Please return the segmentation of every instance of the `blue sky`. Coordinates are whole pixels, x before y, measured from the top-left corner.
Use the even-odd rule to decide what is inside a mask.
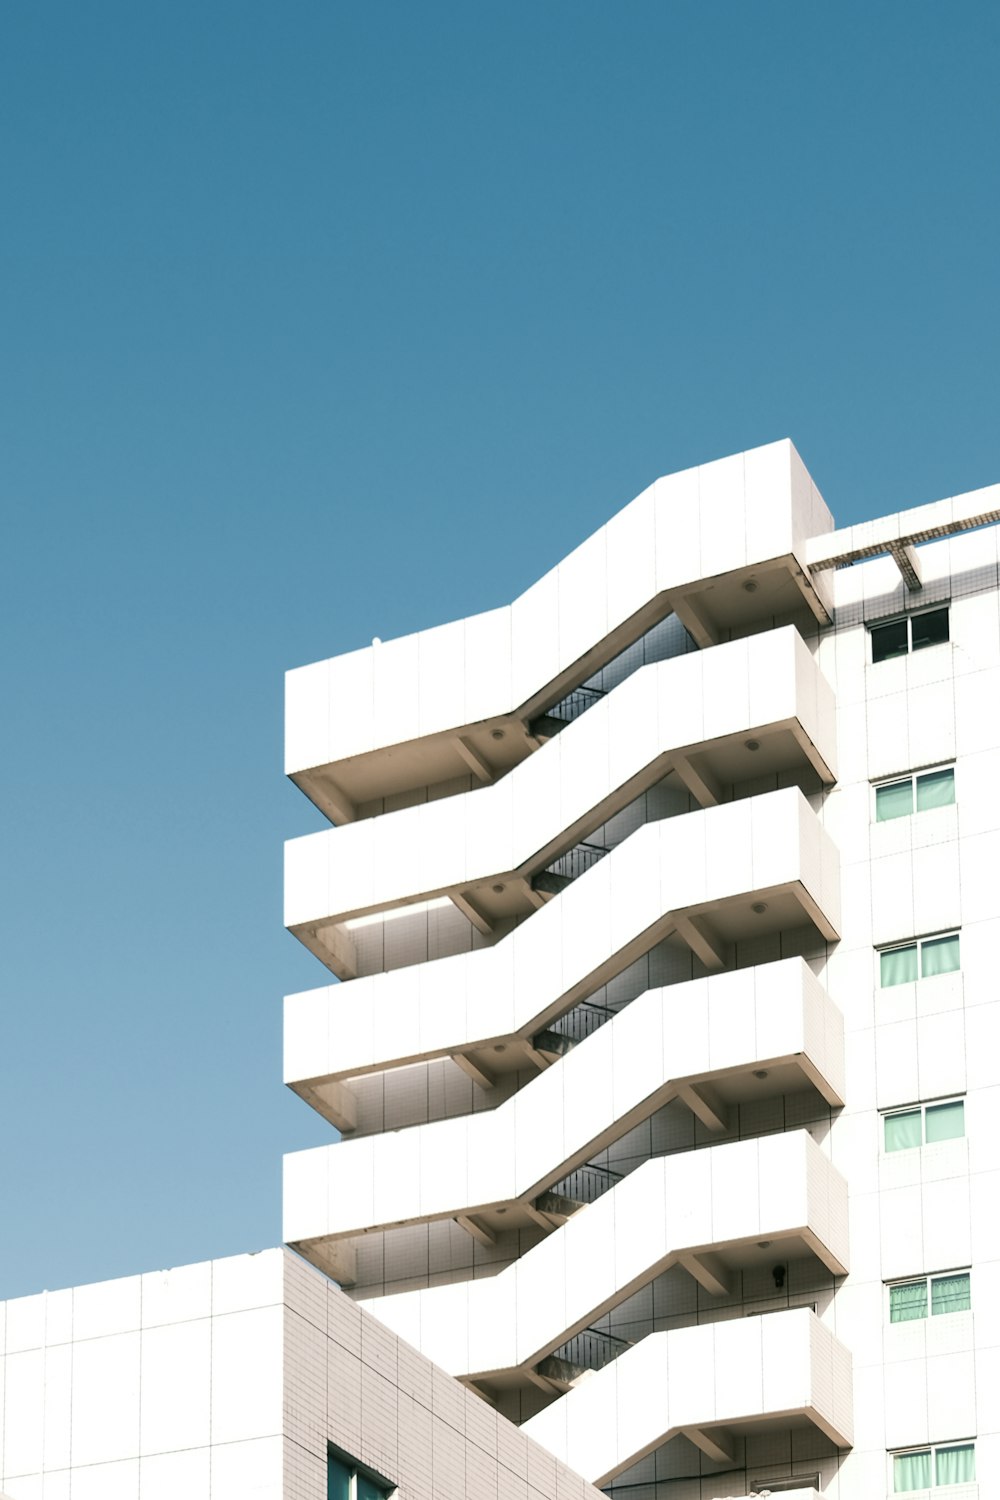
[[[281,771],[282,673],[287,667],[507,601],[660,473],[791,435],[841,524],[1000,480],[997,93],[1000,11],[984,3],[560,3],[128,3],[9,0],[0,22],[0,424],[3,787],[0,982],[0,1297],[258,1247],[280,1240],[280,1153],[327,1139],[324,1126],[280,1084],[281,994],[323,982],[324,972],[281,928],[281,842],[320,823]]]

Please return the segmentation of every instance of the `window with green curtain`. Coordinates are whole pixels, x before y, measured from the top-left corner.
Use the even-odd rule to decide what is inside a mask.
[[[913,795],[912,780],[908,779],[876,788],[876,822],[882,822],[910,815],[913,811]]]
[[[955,934],[944,937],[925,940],[921,945],[921,976],[926,978],[957,971],[960,966],[959,935]]]
[[[963,1137],[965,1133],[964,1126],[964,1102],[959,1100],[939,1105],[929,1106],[926,1112],[926,1140],[928,1144]]]
[[[948,805],[955,803],[954,778],[954,769],[950,769],[931,772],[916,776],[916,808],[918,812]]]
[[[916,1110],[887,1116],[884,1121],[885,1131],[885,1151],[889,1152],[917,1147],[922,1144],[921,1121],[921,1111]]]
[[[925,1280],[912,1283],[890,1287],[890,1323],[899,1323],[927,1318],[927,1286]]]
[[[933,1278],[931,1282],[931,1311],[934,1316],[969,1310],[971,1306],[971,1282],[969,1273],[959,1273],[952,1275]]]
[[[937,1448],[935,1453],[936,1465],[936,1485],[952,1485],[971,1482],[975,1479],[974,1444],[963,1444]]]
[[[350,1494],[352,1471],[330,1453],[328,1460],[327,1500],[351,1500]]]
[[[921,1452],[896,1455],[893,1463],[895,1492],[906,1492],[930,1488],[931,1482],[931,1454],[929,1449]]]
[[[912,982],[917,979],[917,944],[911,944],[904,947],[883,951],[880,955],[880,979],[881,987],[889,987],[900,984]]]

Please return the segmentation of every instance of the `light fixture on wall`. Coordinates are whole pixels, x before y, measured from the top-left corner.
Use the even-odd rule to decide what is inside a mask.
[[[755,739],[751,738],[744,741],[744,745],[747,750],[751,752],[757,752],[760,748],[760,742]]]
[[[759,916],[764,914],[768,909],[767,903],[762,901],[753,903],[751,909],[754,914]]]

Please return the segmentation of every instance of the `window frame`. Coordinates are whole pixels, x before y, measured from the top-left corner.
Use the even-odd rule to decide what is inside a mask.
[[[876,824],[899,821],[906,817],[914,817],[923,812],[939,809],[920,809],[917,804],[917,784],[922,778],[947,772],[951,773],[953,792],[952,801],[941,806],[954,806],[957,801],[956,767],[953,761],[912,770],[905,774],[879,779],[871,783],[873,792],[872,813],[872,822]],[[911,808],[908,813],[889,818],[878,819],[878,793],[890,787],[902,786],[908,782],[911,789]]]
[[[961,928],[957,927],[929,933],[900,942],[894,942],[880,945],[875,948],[879,962],[879,974],[877,987],[880,991],[899,987],[900,984],[922,982],[926,979],[945,977],[949,974],[961,972]],[[925,944],[935,944],[947,938],[955,938],[958,943],[958,952],[959,962],[955,969],[946,970],[943,974],[925,975],[923,971],[923,952]],[[883,984],[882,979],[882,956],[886,954],[905,951],[910,949],[915,949],[917,960],[917,972],[913,980],[902,980],[894,984]]]
[[[927,1142],[926,1129],[926,1116],[928,1111],[945,1106],[961,1104],[963,1113],[963,1135],[947,1138],[951,1140],[967,1140],[965,1112],[966,1095],[953,1095],[927,1101],[923,1101],[880,1111],[880,1118],[882,1122],[880,1155],[897,1155],[902,1151],[924,1150],[928,1145],[933,1146],[947,1143],[940,1141]],[[885,1121],[890,1118],[919,1113],[921,1139],[917,1146],[909,1147],[900,1147],[890,1151],[885,1148]]]
[[[880,665],[885,661],[899,659],[920,650],[929,649],[936,645],[951,644],[950,625],[951,600],[911,612],[865,623],[870,640],[870,665]],[[946,613],[948,632],[945,640],[914,647],[912,622],[924,616],[939,613]],[[874,644],[874,633],[879,630],[900,624],[905,622],[906,630],[906,650],[894,652],[890,655],[876,659]]]
[[[971,1266],[964,1266],[953,1269],[894,1279],[885,1283],[887,1294],[887,1326],[895,1327],[908,1322],[926,1322],[937,1316],[953,1316],[959,1313],[971,1311],[972,1294],[971,1279]],[[954,1312],[934,1312],[932,1285],[935,1281],[947,1280],[959,1276],[967,1277],[969,1285],[969,1307],[955,1310]],[[921,1318],[902,1319],[894,1324],[891,1317],[892,1303],[892,1292],[895,1288],[922,1285],[926,1288],[925,1312]]]
[[[931,1460],[931,1476],[930,1489],[952,1490],[958,1486],[937,1484],[937,1455],[940,1450],[948,1450],[970,1448],[973,1454],[973,1469],[975,1470],[976,1437],[971,1437],[911,1446],[887,1451],[890,1462],[890,1494],[921,1493],[923,1491],[900,1491],[895,1488],[896,1460],[927,1453]],[[959,1484],[977,1484],[977,1479],[959,1480]]]
[[[348,1472],[349,1500],[357,1500],[357,1482],[359,1478],[364,1479],[381,1491],[385,1500],[392,1500],[398,1493],[398,1485],[383,1476],[333,1444],[327,1443],[327,1494],[330,1489],[330,1465],[331,1459]]]

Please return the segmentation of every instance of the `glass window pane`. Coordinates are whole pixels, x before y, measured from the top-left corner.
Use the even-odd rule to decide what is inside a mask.
[[[970,1482],[975,1479],[974,1445],[969,1444],[936,1448],[936,1485],[951,1485]]]
[[[931,1143],[963,1137],[965,1133],[964,1128],[964,1104],[961,1100],[945,1104],[928,1107],[926,1114],[926,1142]]]
[[[885,1151],[889,1152],[921,1146],[921,1121],[920,1110],[904,1113],[885,1116]]]
[[[921,975],[925,978],[957,971],[960,966],[959,936],[955,934],[950,936],[926,940],[921,945]]]
[[[912,783],[909,779],[876,788],[876,821],[880,822],[911,815],[913,808],[913,798]]]
[[[971,1290],[970,1275],[966,1273],[935,1278],[931,1281],[931,1309],[934,1316],[967,1310],[971,1308]]]
[[[389,1492],[379,1485],[362,1475],[357,1476],[357,1500],[384,1500]]]
[[[929,1451],[894,1456],[894,1490],[898,1493],[930,1488],[931,1483],[931,1455]]]
[[[350,1488],[351,1470],[333,1456],[328,1455],[328,1471],[327,1500],[350,1500]]]
[[[872,628],[871,632],[872,648],[872,659],[874,663],[908,653],[907,621],[903,619]]]
[[[949,613],[947,608],[911,617],[912,647],[914,651],[926,647],[947,642],[949,638]]]
[[[883,951],[880,955],[880,981],[882,988],[915,981],[917,977],[917,954],[916,943],[902,948]]]
[[[926,1280],[915,1283],[890,1287],[890,1323],[897,1323],[927,1318],[927,1291]]]
[[[954,785],[954,769],[950,769],[926,773],[916,778],[916,802],[917,812],[953,804],[955,800]]]

